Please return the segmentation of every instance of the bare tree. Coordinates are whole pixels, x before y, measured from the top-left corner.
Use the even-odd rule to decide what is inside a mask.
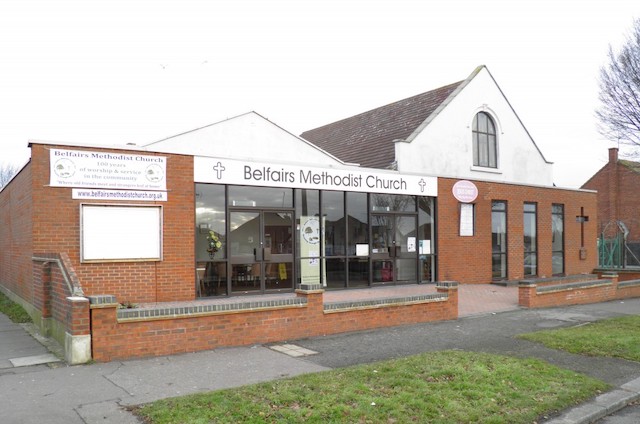
[[[13,177],[20,169],[16,166],[8,163],[0,164],[0,189],[2,189]]]
[[[596,111],[596,115],[600,121],[599,130],[602,135],[613,141],[633,146],[637,156],[640,155],[640,18],[634,21],[633,28],[619,52],[614,52],[613,48],[609,45],[608,64],[601,68],[599,82],[600,93],[599,94],[600,106]]]

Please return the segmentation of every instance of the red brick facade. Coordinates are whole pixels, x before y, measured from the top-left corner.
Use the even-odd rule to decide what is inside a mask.
[[[597,264],[596,228],[597,214],[595,193],[572,190],[474,181],[479,193],[475,202],[475,236],[462,238],[459,234],[459,202],[452,196],[452,187],[459,180],[439,178],[438,183],[437,215],[438,253],[438,280],[454,280],[464,283],[488,283],[492,281],[492,236],[491,217],[492,201],[501,200],[507,202],[507,280],[519,280],[524,278],[523,206],[525,202],[537,203],[537,227],[538,277],[547,277],[552,275],[552,204],[564,204],[565,275],[591,273]],[[576,221],[576,217],[581,215],[581,211],[590,218],[583,226]],[[582,229],[584,232],[584,251],[581,258]]]
[[[609,162],[582,186],[586,189],[597,190],[598,224],[598,234],[602,231],[606,225],[615,221],[623,221],[629,231],[628,242],[640,242],[640,215],[639,211],[640,199],[640,163],[618,160],[618,148],[610,148],[609,153]],[[617,230],[616,225],[610,225],[610,229]]]
[[[121,302],[152,302],[190,300],[195,297],[194,271],[194,202],[193,157],[167,154],[167,177],[168,201],[155,203],[163,206],[163,260],[156,262],[120,262],[80,263],[80,203],[120,203],[73,200],[70,187],[49,187],[49,149],[57,146],[32,145],[32,162],[27,167],[31,169],[33,194],[30,200],[33,212],[31,222],[33,222],[32,253],[36,255],[53,251],[67,253],[82,285],[85,295],[100,294],[115,294]],[[126,202],[150,205],[154,202]],[[112,151],[116,153],[132,153],[129,151]],[[12,183],[9,188],[12,193],[14,188]]]
[[[33,144],[31,161],[0,194],[0,284],[39,312],[43,319],[53,318],[71,336],[84,336],[90,333],[94,359],[100,360],[176,353],[226,346],[267,342],[388,326],[456,318],[457,314],[457,291],[449,288],[449,298],[444,301],[411,303],[333,312],[323,310],[322,294],[318,293],[299,294],[308,298],[306,306],[276,308],[171,318],[123,321],[116,318],[116,301],[136,303],[190,301],[196,299],[195,284],[194,226],[195,206],[193,156],[134,152],[167,157],[166,167],[168,202],[125,202],[162,205],[163,231],[163,257],[161,261],[81,263],[80,258],[80,205],[84,203],[123,203],[119,202],[74,200],[71,188],[49,186],[49,167],[50,149],[64,146]],[[459,203],[451,193],[456,179],[439,178],[436,225],[437,237],[437,281],[459,281],[463,283],[487,283],[492,281],[491,201],[502,200],[507,202],[508,244],[508,280],[523,279],[523,203],[537,203],[538,277],[551,276],[551,205],[564,205],[565,274],[591,273],[596,263],[596,194],[590,192],[475,181],[479,194],[475,204],[475,235],[463,238],[459,234]],[[108,305],[92,305],[89,321],[89,304],[76,296],[80,288],[85,296],[113,296],[113,302]],[[591,219],[583,226],[574,219],[582,212]],[[107,149],[111,153],[132,153],[132,151]],[[584,248],[581,255],[581,240],[584,235]],[[75,147],[74,150],[101,150]]]

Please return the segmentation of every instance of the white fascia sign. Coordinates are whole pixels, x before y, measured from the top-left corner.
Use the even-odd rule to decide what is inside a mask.
[[[429,176],[397,173],[391,171],[387,172],[365,168],[355,168],[343,169],[310,167],[297,165],[254,162],[217,158],[194,156],[194,182],[238,185],[330,190],[427,196],[437,197],[437,177]]]

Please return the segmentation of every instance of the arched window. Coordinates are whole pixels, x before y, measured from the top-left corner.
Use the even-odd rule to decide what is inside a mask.
[[[497,150],[496,131],[494,122],[488,114],[480,111],[474,118],[473,123],[473,165],[481,167],[497,168]]]

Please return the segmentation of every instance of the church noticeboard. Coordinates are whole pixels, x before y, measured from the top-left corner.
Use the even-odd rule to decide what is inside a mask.
[[[127,154],[112,152],[51,149],[50,154],[50,186],[55,187],[97,188],[143,190],[166,190],[166,157],[134,154]]]

